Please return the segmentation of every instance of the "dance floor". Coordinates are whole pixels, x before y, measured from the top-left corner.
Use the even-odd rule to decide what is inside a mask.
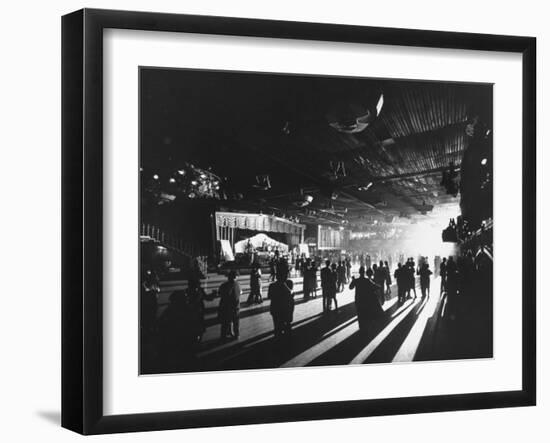
[[[403,362],[471,358],[486,358],[492,356],[492,333],[487,329],[493,327],[478,319],[470,317],[467,322],[449,318],[446,294],[440,295],[440,280],[435,278],[431,283],[432,295],[423,300],[418,285],[416,289],[418,297],[401,304],[397,303],[397,287],[392,285],[392,296],[382,305],[386,315],[366,334],[359,332],[354,300],[354,291],[347,288],[337,296],[339,309],[326,314],[322,314],[322,300],[319,288],[317,297],[305,301],[302,291],[302,278],[294,277],[295,307],[291,339],[284,341],[275,340],[268,299],[261,304],[247,305],[246,301],[249,293],[248,276],[239,276],[238,280],[242,289],[240,317],[240,336],[238,340],[220,341],[220,326],[217,317],[218,298],[206,302],[206,318],[207,330],[192,362],[186,361],[166,363],[162,361],[148,362],[146,372],[165,372],[264,369],[268,368]],[[171,292],[185,287],[185,281],[162,282],[159,300],[159,315],[166,306]],[[202,282],[206,292],[210,293],[226,280],[224,276],[210,275]],[[268,277],[263,276],[263,296],[267,295]]]

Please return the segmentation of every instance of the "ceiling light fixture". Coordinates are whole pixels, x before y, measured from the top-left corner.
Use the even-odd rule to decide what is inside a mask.
[[[360,191],[367,191],[372,187],[373,183],[371,182],[370,182],[363,186],[359,186],[358,189]]]

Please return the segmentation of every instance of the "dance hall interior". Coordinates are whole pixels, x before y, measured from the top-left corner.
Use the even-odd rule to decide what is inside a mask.
[[[140,72],[140,170],[140,263],[140,370],[142,374],[290,368],[360,364],[389,364],[493,357],[493,162],[493,89],[491,84],[156,68],[141,67]]]

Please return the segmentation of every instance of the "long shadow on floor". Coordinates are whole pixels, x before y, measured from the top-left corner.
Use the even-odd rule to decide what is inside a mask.
[[[383,330],[393,321],[392,314],[403,305],[396,304],[391,311],[382,319],[373,324],[369,331],[358,331],[308,364],[308,366],[347,365]],[[392,348],[400,345],[399,340],[402,336],[407,334],[414,324],[422,308],[421,304],[415,306],[380,345],[373,354],[381,347],[388,346],[388,342]],[[384,362],[391,362],[394,355],[390,349],[385,358]],[[391,337],[400,327],[402,328],[395,337]]]
[[[241,342],[230,343],[228,347],[217,350],[201,358],[197,358],[188,354],[183,354],[179,356],[170,355],[168,360],[158,359],[152,372],[158,373],[173,372],[235,370],[275,368],[319,342],[321,337],[328,332],[351,320],[356,314],[354,302],[340,307],[339,312],[331,312],[327,314],[319,313],[294,324],[291,339],[286,341],[275,339],[271,330]]]
[[[179,355],[169,355],[166,359],[157,355],[154,360],[141,366],[147,368],[146,373],[186,372],[228,370],[233,369],[237,370],[248,369],[275,368],[327,338],[328,332],[349,322],[356,315],[355,304],[352,302],[340,307],[339,311],[323,315],[319,314],[314,315],[293,324],[292,340],[282,341],[274,338],[271,330],[242,341],[230,343],[225,346],[220,346],[220,341],[213,341],[200,349],[201,353],[211,350],[207,355],[187,352]],[[241,318],[268,311],[270,306],[263,306],[241,313]],[[396,303],[385,312],[388,319],[399,307]],[[304,303],[311,300],[301,298],[296,304]],[[331,334],[338,332],[337,328]]]
[[[240,369],[263,368],[276,368],[332,335],[351,324],[356,315],[354,302],[339,308],[339,313],[332,312],[323,316],[315,321],[293,330],[291,341],[277,340],[273,337],[260,344],[251,347],[241,354],[237,352],[234,357],[229,356],[218,369]],[[394,305],[385,312],[388,317],[399,307]]]
[[[413,327],[422,311],[425,308],[427,300],[424,300],[411,311],[407,315],[391,332],[381,344],[363,363],[387,363],[392,362],[400,347]]]
[[[272,336],[263,342],[252,346],[246,349],[234,349],[226,357],[219,360],[219,356],[215,356],[218,361],[216,370],[231,369],[247,369],[276,368],[291,358],[316,344],[321,336],[356,316],[355,305],[351,303],[340,308],[338,312],[333,312],[322,315],[315,320],[302,326],[293,326],[292,336],[288,339],[276,339]]]
[[[198,359],[192,366],[172,368],[172,372],[234,370],[276,368],[352,324],[356,316],[355,305],[351,302],[341,307],[338,313],[313,315],[293,324],[294,329],[290,340],[276,340],[270,330],[242,342],[236,342],[229,347],[219,350],[204,358]],[[446,315],[442,317],[443,301],[442,297],[433,316],[428,319],[414,358],[414,361],[446,359],[488,357],[492,356],[492,299],[482,300],[470,300],[457,320],[451,321]],[[396,318],[391,316],[402,306],[395,303],[385,314],[385,318],[373,326],[369,333],[355,332],[311,361],[306,363],[310,366],[343,365],[347,364]],[[419,302],[402,318],[366,359],[363,363],[387,363],[391,362],[411,331],[426,305],[426,302]]]
[[[269,307],[270,303],[269,300],[264,298],[264,303],[255,307],[244,310],[243,308],[247,308],[251,305],[245,302],[241,302],[240,305],[241,309],[243,309],[240,313],[239,318],[241,319],[260,314],[267,312],[269,312]],[[206,328],[214,325],[220,324],[219,319],[216,317],[205,319]],[[302,297],[295,300],[294,305],[299,305],[305,303],[309,301],[315,300],[315,298],[308,298],[306,299]],[[208,308],[207,312],[217,312],[219,308]]]

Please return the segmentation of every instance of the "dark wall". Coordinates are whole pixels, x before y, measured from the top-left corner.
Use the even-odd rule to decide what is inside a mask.
[[[205,200],[194,200],[184,199],[167,204],[159,205],[149,204],[151,205],[142,204],[141,211],[141,222],[152,224],[164,231],[168,234],[177,238],[184,242],[188,248],[192,249],[197,252],[196,255],[212,255],[213,251],[213,246],[212,215],[216,209],[213,201]],[[202,254],[197,254],[199,250]]]

